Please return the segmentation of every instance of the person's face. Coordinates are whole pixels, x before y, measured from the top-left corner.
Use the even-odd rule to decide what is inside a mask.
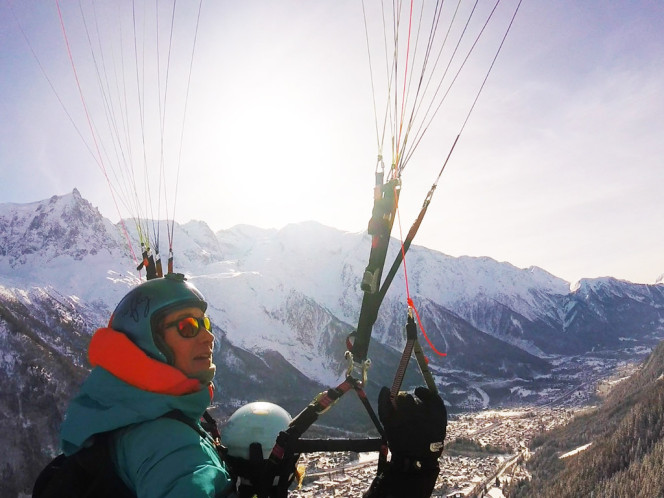
[[[211,368],[214,339],[214,335],[203,326],[204,311],[196,307],[190,307],[177,310],[166,315],[161,324],[161,332],[167,345],[172,349],[175,358],[174,366],[189,377],[194,377],[198,373],[204,372]],[[197,319],[200,326],[198,333],[193,337],[183,337],[178,330],[178,323],[190,317]]]

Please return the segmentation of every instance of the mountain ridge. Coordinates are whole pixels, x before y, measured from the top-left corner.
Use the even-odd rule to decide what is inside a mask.
[[[344,232],[313,222],[289,225],[279,230],[243,226],[214,233],[203,220],[171,225],[176,248],[175,267],[184,269],[193,283],[198,285],[221,316],[217,320],[239,346],[253,348],[258,343],[269,344],[315,378],[315,368],[300,354],[300,365],[289,348],[297,342],[287,328],[297,329],[283,320],[284,309],[294,305],[294,296],[314,314],[327,312],[341,322],[338,328],[351,331],[356,323],[362,298],[358,283],[365,265],[371,238],[365,233]],[[658,305],[664,301],[664,285],[635,284],[611,278],[582,279],[574,286],[538,267],[521,268],[486,257],[454,257],[414,245],[408,254],[409,288],[416,306],[437,306],[465,321],[467,326],[543,359],[549,354],[573,354],[596,347],[617,346],[623,329],[607,327],[607,303],[627,300],[635,312],[649,315],[648,323],[659,320]],[[5,234],[0,240],[0,273],[5,281],[46,286],[56,281],[59,291],[87,302],[103,303],[109,310],[138,279],[126,249],[121,246],[126,238],[138,240],[134,227],[113,225],[75,189],[70,194],[24,205],[0,204],[0,226]],[[400,271],[387,294],[374,330],[374,338],[398,350],[403,344],[399,315],[405,316],[405,277]],[[316,379],[324,383],[333,382],[338,372],[329,370]],[[269,329],[275,319],[283,333],[257,333],[258,329]],[[323,344],[300,331],[295,333],[310,346]],[[399,244],[393,240],[387,262],[398,254]],[[631,333],[649,334],[647,324]],[[168,232],[162,220],[155,227],[163,233]],[[627,327],[618,313],[610,318]],[[246,310],[262,309],[261,315]],[[445,332],[440,332],[440,340],[446,341]],[[86,279],[80,274],[84,267]]]
[[[536,267],[523,269],[489,258],[453,257],[415,245],[407,253],[409,289],[433,345],[449,354],[442,359],[421,339],[432,373],[451,412],[563,399],[571,386],[583,385],[608,373],[622,362],[640,360],[664,335],[664,285],[633,284],[615,279],[583,279],[576,287]],[[168,225],[162,220],[153,225],[163,235],[172,228],[176,270],[185,273],[207,298],[216,338],[215,359],[218,369],[214,412],[222,419],[244,402],[262,399],[275,402],[294,412],[305,406],[318,392],[337,384],[346,374],[345,339],[357,324],[362,296],[360,281],[372,242],[366,232],[345,232],[313,222],[266,230],[244,225],[214,233],[204,221]],[[64,407],[88,368],[84,350],[95,328],[105,326],[115,305],[129,289],[141,281],[125,240],[129,237],[138,248],[137,228],[128,223],[114,225],[76,191],[26,205],[0,204],[0,366],[9,396],[0,397],[0,411],[12,415],[0,422],[0,439],[10,450],[0,457],[0,467],[8,469],[7,481],[14,490],[27,490],[29,469],[39,467],[54,450]],[[403,328],[406,320],[405,279],[400,271],[386,295],[374,328],[369,354],[372,361],[366,391],[373,401],[382,385],[390,385],[404,341]],[[371,426],[350,395],[324,417],[328,425],[367,433]],[[45,427],[37,432],[46,446],[17,456],[26,440],[18,436],[34,429],[37,422]],[[411,364],[404,385],[407,389],[421,382],[416,367]],[[398,243],[391,245],[387,264],[399,253]]]

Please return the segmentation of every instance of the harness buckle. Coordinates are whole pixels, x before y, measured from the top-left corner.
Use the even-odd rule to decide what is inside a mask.
[[[361,386],[365,386],[367,382],[367,373],[372,363],[370,359],[368,358],[358,364],[354,360],[352,352],[349,350],[347,350],[344,355],[348,366],[346,372],[346,377],[355,378],[353,374],[356,369],[362,381],[355,381],[361,383]]]

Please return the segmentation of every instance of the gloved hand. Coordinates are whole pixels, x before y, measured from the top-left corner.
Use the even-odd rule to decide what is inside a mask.
[[[271,498],[284,498],[288,496],[288,488],[294,479],[300,479],[302,471],[296,466],[299,455],[286,450],[282,461],[276,464],[263,457],[261,443],[252,443],[249,448],[250,457],[249,461],[239,457],[226,456],[225,461],[229,464],[236,481],[235,489],[237,498],[255,498],[259,496]]]
[[[443,401],[439,395],[424,387],[416,388],[414,394],[399,393],[393,406],[390,396],[390,390],[384,386],[379,393],[378,406],[379,417],[384,427],[388,443],[392,456],[388,465],[379,472],[368,491],[364,494],[364,498],[424,498],[430,496],[435,486],[439,471],[438,458],[442,452],[447,423],[447,412]]]
[[[443,449],[443,442],[446,434],[447,418],[447,412],[443,401],[438,394],[424,387],[415,388],[414,394],[399,393],[394,406],[391,401],[389,388],[383,387],[379,393],[378,406],[379,417],[385,429],[388,445],[392,454],[392,463],[405,466],[404,470],[412,465],[423,467],[437,466],[437,461]]]

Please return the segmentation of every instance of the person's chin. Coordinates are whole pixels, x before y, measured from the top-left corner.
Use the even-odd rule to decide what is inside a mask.
[[[205,360],[195,361],[194,364],[196,368],[192,369],[192,372],[188,374],[188,377],[197,379],[203,383],[207,383],[211,382],[215,374],[216,370],[216,366],[213,364],[211,359],[207,359]]]

